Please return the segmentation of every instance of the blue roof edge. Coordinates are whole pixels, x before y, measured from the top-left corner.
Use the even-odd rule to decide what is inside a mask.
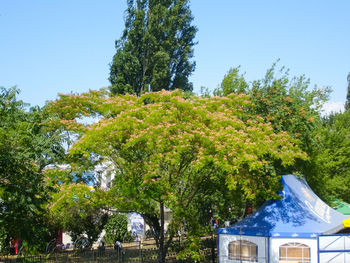
[[[219,228],[218,230],[218,234],[227,235],[251,236],[261,237],[284,238],[316,238],[321,235],[322,235],[322,233],[302,232],[304,233],[289,232],[285,232],[273,233],[271,236],[271,233],[264,233],[264,231],[254,231],[251,229],[243,229],[231,227],[232,228]]]

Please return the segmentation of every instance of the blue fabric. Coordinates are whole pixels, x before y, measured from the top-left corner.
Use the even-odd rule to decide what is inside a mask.
[[[347,218],[330,207],[321,200],[311,189],[308,185],[305,180],[297,178],[295,175],[284,175],[281,180],[284,187],[280,200],[271,200],[267,202],[257,211],[236,224],[232,227],[219,229],[217,233],[222,234],[263,236],[276,237],[301,237],[316,238],[318,235],[326,233],[342,225],[342,221]]]

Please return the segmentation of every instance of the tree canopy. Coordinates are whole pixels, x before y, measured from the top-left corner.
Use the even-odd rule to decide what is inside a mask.
[[[131,95],[110,97],[103,91],[85,93],[81,95],[61,95],[59,99],[50,105],[52,111],[60,113],[60,118],[52,125],[62,125],[69,129],[81,131],[82,135],[69,151],[72,156],[90,157],[97,154],[102,162],[106,160],[112,162],[115,168],[115,177],[112,187],[107,194],[108,202],[120,211],[135,211],[140,213],[156,234],[156,240],[160,250],[160,262],[163,262],[168,243],[164,240],[164,207],[169,208],[172,212],[172,218],[169,228],[169,243],[176,231],[184,222],[190,227],[189,234],[197,235],[199,222],[198,218],[199,208],[193,203],[201,195],[211,195],[209,185],[224,187],[251,199],[261,195],[268,199],[276,196],[280,178],[274,171],[273,166],[277,160],[284,166],[292,165],[297,158],[304,159],[306,155],[296,146],[297,141],[284,132],[275,133],[273,127],[262,118],[249,113],[249,109],[252,105],[248,96],[232,94],[225,97],[204,98],[193,96],[186,98],[183,92],[177,90],[173,92],[165,91],[145,94],[139,97]],[[83,115],[100,114],[100,121],[83,127],[75,118]]]
[[[323,104],[328,98],[330,91],[329,87],[323,88],[310,88],[310,82],[304,75],[296,77],[290,77],[288,69],[281,67],[278,71],[276,62],[270,69],[268,69],[264,78],[248,83],[245,79],[243,75],[239,73],[239,67],[231,69],[224,78],[220,86],[214,91],[214,95],[225,96],[231,93],[243,93],[248,95],[254,105],[251,109],[253,114],[257,114],[263,118],[266,122],[270,122],[273,128],[276,133],[283,131],[287,132],[292,137],[299,140],[299,147],[307,153],[310,157],[317,149],[319,141],[318,131],[322,124],[320,114],[320,110]],[[314,181],[309,172],[311,168],[310,158],[308,161],[297,161],[294,166],[288,168],[280,167],[278,171],[281,174],[294,173],[298,172],[310,177],[311,186]]]
[[[350,72],[347,77],[348,86],[347,87],[347,93],[345,107],[346,110],[350,110]]]
[[[325,119],[324,125],[320,133],[320,145],[319,149],[315,155],[315,164],[320,177],[324,183],[323,185],[326,197],[331,198],[331,202],[335,197],[350,203],[350,126],[350,111],[348,110],[343,113],[337,113],[330,116]]]
[[[109,217],[108,221],[105,226],[106,235],[105,235],[104,239],[107,243],[111,244],[115,244],[116,241],[122,242],[126,238],[127,232],[128,219],[127,215],[118,213],[115,213]]]
[[[60,230],[66,231],[71,237],[73,241],[76,241],[77,239],[86,235],[88,241],[90,246],[96,241],[107,222],[108,214],[106,210],[104,210],[98,199],[100,195],[94,191],[98,191],[84,183],[73,183],[60,184],[56,184],[55,187],[56,191],[52,192],[52,199],[49,205],[49,211],[46,216],[50,225]],[[62,170],[63,174],[67,171]]]
[[[139,95],[148,91],[149,87],[151,91],[160,91],[161,89],[172,90],[177,89],[192,90],[192,84],[188,82],[188,78],[195,68],[195,63],[191,60],[193,56],[194,38],[197,30],[195,26],[191,25],[193,19],[188,0],[128,0],[125,21],[125,28],[121,38],[116,43],[116,50],[110,69],[110,74],[111,90],[113,94],[122,94],[131,93]]]
[[[10,239],[20,239],[35,247],[42,243],[48,233],[47,227],[44,223],[45,205],[49,197],[49,189],[44,182],[43,170],[46,165],[57,160],[64,153],[63,149],[60,145],[61,140],[60,135],[47,129],[46,123],[50,115],[44,110],[37,107],[31,108],[29,112],[26,109],[26,104],[16,98],[18,91],[15,87],[10,89],[0,88],[0,208],[0,213],[1,249],[7,248]]]

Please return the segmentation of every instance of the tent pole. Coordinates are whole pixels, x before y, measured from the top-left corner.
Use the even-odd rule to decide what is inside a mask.
[[[240,262],[242,263],[242,256],[241,251],[242,253],[241,249],[241,245],[242,235],[241,237],[242,233],[242,225],[240,228],[240,240],[239,244],[240,254],[239,252],[240,258]]]

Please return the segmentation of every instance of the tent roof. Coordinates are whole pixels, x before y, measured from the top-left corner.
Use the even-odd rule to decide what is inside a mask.
[[[218,234],[225,234],[262,236],[283,237],[305,237],[312,238],[322,234],[333,234],[344,228],[342,221],[348,218],[334,210],[321,200],[311,189],[308,185],[305,180],[297,178],[295,175],[284,175],[281,180],[284,188],[281,194],[282,198],[279,200],[272,200],[268,201],[259,209],[255,212],[236,224],[232,227],[219,229]]]

